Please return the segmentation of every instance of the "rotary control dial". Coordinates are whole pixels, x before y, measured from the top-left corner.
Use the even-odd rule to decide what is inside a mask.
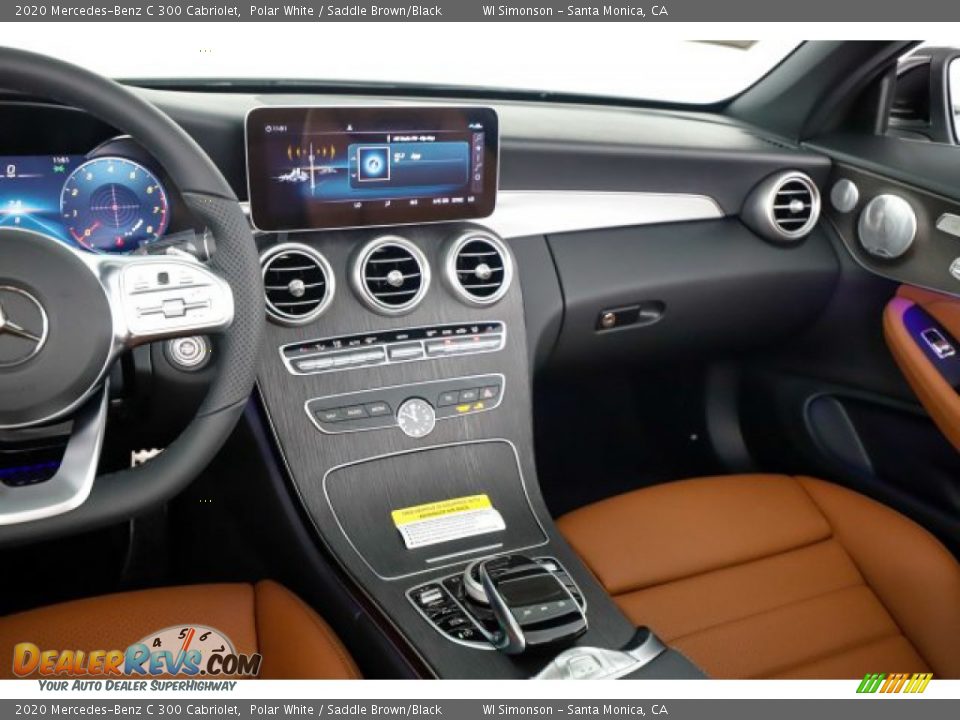
[[[414,438],[421,438],[426,436],[434,429],[436,422],[436,414],[434,408],[429,402],[420,398],[412,398],[405,401],[399,408],[397,415],[397,421],[400,428],[407,436]]]

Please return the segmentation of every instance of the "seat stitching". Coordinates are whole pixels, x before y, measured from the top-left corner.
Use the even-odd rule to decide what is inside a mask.
[[[900,633],[921,659],[931,668],[932,665],[926,657],[907,636],[894,614],[886,604],[881,596],[868,581],[860,565],[837,535],[835,528],[826,512],[809,491],[799,477],[794,476],[793,478],[797,484],[810,499],[823,517],[831,531],[831,537],[835,538],[839,546],[849,559],[863,579],[864,584],[871,592],[883,608]]]
[[[638,592],[661,586],[693,579],[711,573],[745,566],[753,563],[771,559],[779,556],[798,551],[808,549],[822,543],[828,542],[833,536],[826,538],[821,538],[805,543],[769,553],[735,561],[728,564],[720,565],[696,572],[657,582],[632,586],[618,593],[617,596],[630,593]]]
[[[789,607],[806,603],[862,586],[869,590],[871,589],[863,583],[847,585],[808,597],[792,601],[773,607],[755,612],[730,620],[722,622],[670,639],[671,643],[683,640],[709,631],[718,628],[776,612]],[[895,628],[899,631],[899,627],[894,623]],[[871,592],[875,598],[875,593]]]
[[[877,644],[885,640],[897,638],[901,638],[915,651],[912,643],[901,633],[897,632],[892,634],[884,635],[868,640],[855,643],[851,646],[838,649],[832,652],[821,655],[771,671],[764,673],[763,677],[770,677],[776,674],[781,675],[785,673],[807,665],[816,663],[821,661],[843,653],[847,653],[855,650]],[[921,660],[929,666],[925,659],[917,653]]]
[[[772,554],[754,559],[742,561],[734,564],[710,569],[702,572],[681,577],[676,579],[624,591],[616,594],[616,597],[649,591],[657,588],[670,586],[701,578],[717,573],[724,572],[771,560],[781,556],[785,556],[811,549],[819,545],[824,545],[834,542],[840,544],[833,538],[828,538],[786,550],[781,553]],[[863,578],[857,569],[857,576]]]

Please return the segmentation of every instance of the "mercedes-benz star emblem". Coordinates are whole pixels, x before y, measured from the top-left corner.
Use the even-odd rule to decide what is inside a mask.
[[[0,285],[0,369],[18,366],[34,358],[42,349],[46,342],[48,333],[48,320],[45,310],[38,300],[27,291],[12,286]]]

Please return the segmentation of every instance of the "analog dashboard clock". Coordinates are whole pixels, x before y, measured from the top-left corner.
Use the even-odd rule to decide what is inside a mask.
[[[408,437],[419,438],[426,436],[434,429],[436,422],[436,414],[432,404],[420,398],[411,398],[402,404],[397,413],[397,421],[400,428]]]

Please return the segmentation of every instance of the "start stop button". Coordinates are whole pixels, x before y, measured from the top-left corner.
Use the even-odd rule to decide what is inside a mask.
[[[187,371],[196,371],[203,368],[208,364],[210,356],[209,342],[204,337],[194,336],[192,337],[178,338],[168,341],[165,348],[167,358],[176,368]]]

